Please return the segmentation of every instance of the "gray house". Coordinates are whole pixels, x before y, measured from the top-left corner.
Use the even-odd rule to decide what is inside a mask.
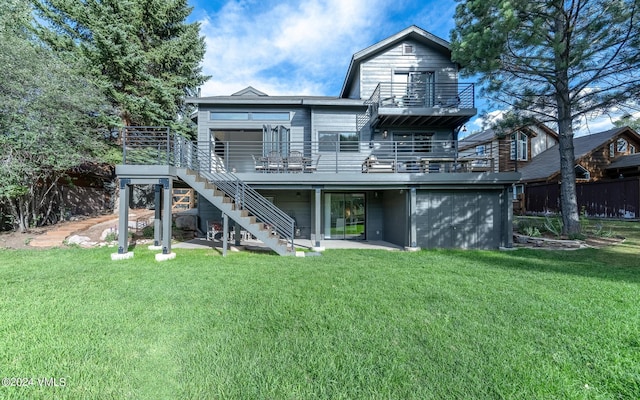
[[[409,249],[426,248],[477,248],[490,249],[511,245],[511,186],[520,176],[515,172],[471,171],[471,160],[458,158],[458,131],[476,113],[473,84],[458,82],[459,66],[452,61],[449,43],[416,26],[412,26],[353,55],[339,96],[271,96],[251,87],[228,96],[201,97],[187,99],[198,107],[197,117],[198,133],[197,143],[186,143],[183,139],[167,137],[166,150],[168,167],[136,161],[134,154],[149,143],[139,131],[132,131],[128,142],[129,158],[116,170],[127,186],[144,182],[158,185],[184,182],[199,191],[198,214],[203,231],[208,230],[212,221],[232,220],[238,228],[262,240],[280,254],[290,254],[296,238],[310,239],[317,249],[327,240],[383,240]],[[171,251],[164,232],[163,252]],[[126,253],[126,243],[122,243],[119,253]]]

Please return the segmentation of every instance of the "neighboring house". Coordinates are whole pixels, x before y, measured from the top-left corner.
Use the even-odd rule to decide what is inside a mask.
[[[459,145],[459,155],[460,159],[471,158],[477,160],[471,164],[476,168],[487,168],[495,172],[517,171],[526,165],[539,154],[558,143],[558,134],[543,124],[539,123],[521,127],[504,132],[500,132],[493,129],[489,129],[471,134],[460,140]]]
[[[470,159],[471,171],[490,171],[497,172],[518,171],[532,161],[535,157],[558,143],[558,136],[556,132],[541,123],[535,123],[509,130],[505,132],[489,129],[471,134],[459,141],[459,158],[464,159]],[[520,215],[524,210],[524,204],[523,197],[524,187],[521,183],[513,186],[514,212]]]
[[[196,147],[180,142],[170,150],[175,170],[151,169],[133,160],[132,144],[125,165],[119,166],[118,175],[129,185],[151,179],[183,180],[199,192],[198,211],[203,230],[207,222],[224,220],[225,214],[244,230],[269,244],[268,239],[252,222],[291,243],[288,231],[296,238],[309,239],[317,249],[324,240],[384,240],[410,249],[447,247],[468,248],[494,248],[511,245],[511,187],[519,178],[517,173],[472,172],[469,163],[459,159],[457,151],[458,132],[476,113],[473,84],[458,82],[459,65],[452,62],[449,43],[416,26],[412,26],[353,55],[339,96],[270,96],[250,86],[232,95],[192,98],[187,101],[197,105],[198,141]],[[265,222],[268,217],[261,214],[251,221],[233,213],[242,208],[252,215],[274,206],[272,222]],[[294,230],[280,228],[280,219],[285,226],[293,221]],[[242,193],[227,188],[232,180]],[[274,244],[272,248],[282,254],[291,254]],[[244,201],[244,191],[251,192],[251,201]],[[152,171],[166,171],[162,177],[153,176]],[[127,143],[140,136],[137,131]]]
[[[575,168],[579,208],[590,216],[638,218],[638,179],[640,168],[640,159],[637,153],[640,148],[640,134],[628,127],[621,127],[594,134],[574,138]],[[525,207],[527,212],[535,213],[559,211],[559,184],[561,180],[559,151],[557,145],[534,158],[520,169],[522,176],[521,180],[525,187]]]

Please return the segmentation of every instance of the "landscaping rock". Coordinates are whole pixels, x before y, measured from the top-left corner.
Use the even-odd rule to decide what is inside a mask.
[[[85,242],[88,242],[92,239],[88,238],[90,237],[77,235],[73,235],[66,239],[68,244],[71,244],[80,245]]]
[[[197,217],[193,215],[179,215],[175,217],[175,224],[176,228],[187,231],[195,231],[197,227],[196,224]]]

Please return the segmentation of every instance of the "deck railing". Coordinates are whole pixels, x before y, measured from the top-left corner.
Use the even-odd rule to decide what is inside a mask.
[[[356,142],[334,141],[280,142],[276,144],[257,141],[193,142],[199,154],[199,169],[213,172],[248,173],[318,173],[343,174],[383,172],[396,173],[427,173],[488,171],[493,169],[493,161],[484,155],[470,154],[458,154],[455,141],[445,140],[421,140],[399,141],[383,140],[379,141]],[[154,156],[150,159],[159,158]]]
[[[190,142],[188,146],[181,139],[177,139],[166,131],[132,131],[123,138],[125,164],[175,165],[189,161],[198,171],[219,174],[233,174],[252,173],[316,173],[345,174],[378,172],[397,173],[431,173],[496,172],[500,170],[516,170],[526,163],[530,150],[521,148],[521,143],[506,139],[478,142],[463,139],[458,142],[449,140],[395,140],[345,141],[326,140],[320,141],[282,141],[275,143],[259,141],[216,141]],[[500,159],[503,165],[497,164]]]
[[[170,165],[183,168],[188,168],[196,172],[233,200],[235,210],[247,210],[252,215],[256,217],[257,222],[263,223],[287,241],[289,247],[293,249],[293,241],[295,229],[295,221],[289,216],[235,175],[232,171],[225,168],[223,164],[213,162],[209,147],[197,142],[192,142],[179,136],[172,134],[168,128],[144,127],[131,127],[124,129],[122,137],[123,149],[123,165]]]
[[[369,99],[369,103],[376,107],[401,108],[474,108],[474,83],[411,83],[389,82],[380,82]]]

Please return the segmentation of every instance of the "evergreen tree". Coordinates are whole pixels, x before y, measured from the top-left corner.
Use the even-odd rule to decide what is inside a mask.
[[[0,100],[0,201],[9,214],[11,223],[21,231],[59,219],[55,214],[60,204],[57,197],[59,183],[70,169],[83,163],[94,161],[106,150],[98,129],[109,114],[108,101],[92,83],[76,73],[72,64],[67,60],[63,62],[50,50],[41,46],[30,37],[28,28],[31,20],[30,8],[25,0],[10,0],[0,4]]]
[[[573,137],[575,124],[583,118],[605,112],[613,107],[621,108],[640,97],[640,76],[637,72],[640,62],[639,0],[469,0],[460,2],[456,10],[456,30],[452,31],[453,59],[461,64],[469,74],[482,73],[481,82],[485,84],[485,90],[497,104],[509,109],[522,116],[534,117],[543,122],[555,122],[558,128],[561,171],[561,207],[565,234],[579,233],[580,227],[575,182]]]
[[[56,0],[32,0],[41,23],[36,28],[37,35],[53,49],[84,60],[85,73],[97,81],[114,106],[118,109],[123,125],[167,125],[177,129],[187,124],[191,110],[184,102],[184,97],[195,95],[197,89],[207,78],[202,75],[200,66],[205,50],[204,39],[199,36],[199,24],[184,22],[192,10],[185,0],[96,0],[78,1]]]

